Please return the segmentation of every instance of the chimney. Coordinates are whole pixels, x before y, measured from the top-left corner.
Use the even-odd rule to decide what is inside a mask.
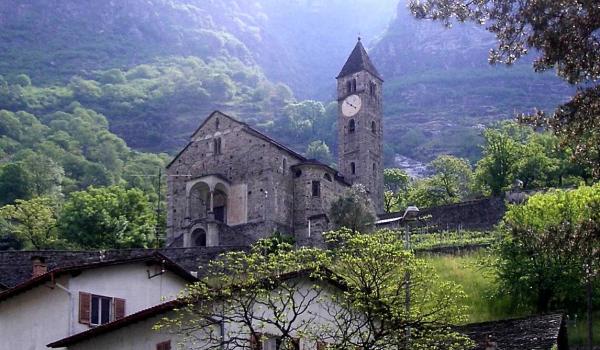
[[[31,258],[33,270],[32,271],[32,278],[34,278],[40,276],[44,274],[48,271],[47,266],[45,262],[45,258],[40,256],[34,256]]]
[[[487,350],[498,350],[498,346],[497,342],[495,342],[492,335],[488,335],[484,345],[485,345],[484,349]]]

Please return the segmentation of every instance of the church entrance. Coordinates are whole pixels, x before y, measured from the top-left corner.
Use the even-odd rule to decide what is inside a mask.
[[[206,233],[203,229],[195,229],[192,233],[192,241],[194,246],[199,247],[206,247],[207,240]]]

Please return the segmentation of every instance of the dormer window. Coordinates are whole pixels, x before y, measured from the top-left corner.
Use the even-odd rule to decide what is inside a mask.
[[[348,128],[348,132],[350,133],[354,133],[355,131],[356,126],[355,125],[355,120],[353,119],[352,118],[349,122]]]

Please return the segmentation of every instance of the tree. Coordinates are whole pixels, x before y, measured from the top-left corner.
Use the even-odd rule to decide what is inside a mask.
[[[256,349],[256,343],[266,340],[264,334],[266,330],[280,341],[279,349],[292,349],[297,336],[306,336],[316,317],[309,312],[318,304],[322,291],[319,286],[324,274],[321,268],[326,258],[324,252],[311,248],[302,248],[295,251],[291,245],[284,242],[269,239],[257,242],[248,252],[229,252],[210,262],[206,277],[199,282],[187,287],[181,299],[183,306],[174,317],[165,318],[156,325],[154,329],[163,329],[181,335],[192,348],[205,349]],[[305,280],[300,278],[304,272],[314,281],[307,286]]]
[[[516,141],[503,129],[485,129],[484,134],[485,142],[483,150],[483,157],[477,164],[476,176],[480,183],[491,192],[492,195],[496,196],[500,195],[505,188],[511,184],[513,169],[516,162],[519,156],[520,148],[520,144]]]
[[[365,187],[359,184],[351,187],[345,194],[332,203],[330,210],[330,217],[336,228],[345,227],[355,232],[363,232],[372,226],[376,218],[375,212]]]
[[[498,275],[502,282],[502,287],[517,299],[535,301],[538,311],[547,311],[550,307],[565,308],[572,308],[582,304],[582,291],[586,289],[589,318],[591,323],[592,295],[592,287],[600,273],[600,184],[593,186],[582,186],[575,190],[566,191],[558,190],[533,196],[524,205],[511,207],[505,216],[506,228],[509,237],[499,246]]]
[[[26,156],[23,156],[22,165],[30,180],[31,192],[33,196],[55,196],[60,194],[64,175],[64,171],[62,167],[50,158],[31,152],[27,152]]]
[[[461,303],[465,293],[454,283],[442,282],[431,268],[404,248],[404,242],[398,237],[396,232],[386,230],[365,234],[356,233],[346,229],[326,234],[330,242],[337,243],[336,248],[330,251],[334,275],[344,287],[344,293],[334,294],[322,307],[325,312],[325,318],[333,320],[333,324],[324,326],[320,325],[318,334],[323,340],[336,344],[335,349],[350,349],[354,348],[369,349],[466,349],[473,345],[469,339],[454,332],[449,326],[465,321],[465,308]]]
[[[0,204],[9,204],[13,203],[18,199],[29,199],[32,195],[31,190],[30,179],[28,174],[23,167],[21,163],[17,162],[15,163],[10,163],[5,165],[0,168]]]
[[[260,241],[247,252],[230,252],[211,262],[206,277],[183,292],[180,300],[182,305],[174,315],[163,318],[154,329],[166,330],[183,336],[184,342],[193,348],[212,349],[256,349],[259,341],[266,340],[265,332],[278,339],[278,349],[296,349],[297,338],[329,344],[332,349],[346,349],[358,347],[368,350],[407,348],[406,328],[411,327],[410,346],[415,349],[443,348],[456,350],[467,348],[473,344],[466,337],[455,333],[449,326],[465,320],[464,307],[459,306],[464,294],[453,283],[442,283],[425,264],[403,248],[403,243],[390,230],[371,234],[359,234],[346,229],[328,234],[330,240],[343,243],[331,252],[310,248],[293,249],[291,245],[271,240]],[[407,283],[405,276],[406,271],[410,271],[411,307],[406,309]],[[321,266],[335,266],[335,272]]]
[[[65,204],[60,219],[59,227],[61,235],[70,242],[80,248],[87,249],[111,249],[118,248],[151,247],[155,241],[156,218],[148,199],[140,189],[126,189],[119,186],[98,188],[91,187],[84,191],[73,192]]]
[[[325,164],[331,164],[332,158],[330,150],[327,144],[322,141],[318,140],[319,141],[314,141],[309,144],[307,148],[306,154],[306,158],[319,160]]]
[[[2,230],[5,236],[8,233],[13,235],[19,240],[24,243],[27,248],[31,248],[39,250],[56,248],[62,244],[58,236],[56,228],[58,212],[56,206],[50,198],[44,197],[37,197],[30,200],[25,200],[17,199],[14,205],[8,205],[0,208],[0,218],[4,220]]]
[[[397,168],[388,168],[384,170],[384,208],[386,212],[398,211],[407,203],[405,203],[409,185],[410,178],[406,172]]]
[[[539,125],[550,126],[563,143],[573,151],[573,155],[580,163],[590,165],[596,177],[600,177],[600,87],[596,84],[600,76],[600,39],[598,32],[600,25],[600,9],[595,1],[577,0],[552,1],[546,0],[524,2],[513,0],[476,0],[411,0],[410,7],[417,18],[438,20],[449,26],[456,20],[461,22],[470,21],[482,25],[487,25],[486,29],[497,36],[499,46],[490,52],[490,61],[511,64],[531,51],[538,55],[533,64],[536,71],[556,69],[558,75],[572,84],[584,83],[573,99],[565,105],[558,107],[554,115],[548,116],[540,111],[532,116],[522,116],[522,120]]]
[[[432,184],[442,190],[445,194],[445,204],[454,203],[464,199],[470,195],[471,191],[473,174],[469,162],[466,160],[447,155],[442,155],[431,162],[430,166],[433,170],[435,174],[432,178]]]

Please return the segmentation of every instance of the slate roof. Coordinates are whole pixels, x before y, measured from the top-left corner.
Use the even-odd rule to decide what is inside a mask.
[[[459,327],[458,331],[463,333],[470,337],[476,343],[476,347],[472,350],[485,350],[486,341],[490,335],[493,341],[497,343],[497,350],[551,350],[555,344],[559,350],[565,350],[568,348],[567,343],[567,337],[565,321],[563,314],[548,314],[527,317],[471,324]]]
[[[217,247],[172,248],[156,249],[139,249],[96,251],[0,251],[0,284],[10,288],[18,285],[30,279],[32,272],[32,257],[44,257],[49,271],[60,269],[84,266],[90,264],[105,263],[140,258],[149,256],[156,252],[160,253],[185,270],[202,273],[202,267],[225,251],[248,249],[244,247],[232,247],[223,246]]]
[[[365,70],[373,75],[382,81],[383,80],[374,65],[371,61],[360,39],[360,37],[356,45],[342,69],[337,78],[339,78],[355,73]]]

